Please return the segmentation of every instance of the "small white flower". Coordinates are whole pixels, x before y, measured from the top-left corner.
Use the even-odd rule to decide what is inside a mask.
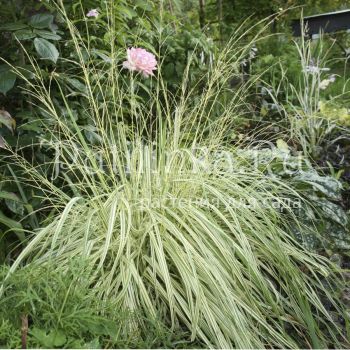
[[[305,67],[304,72],[306,73],[315,74],[319,74],[324,71],[328,71],[331,69],[324,67],[325,68],[321,68],[316,65],[309,65]]]
[[[329,78],[330,82],[333,82],[331,83],[335,82],[336,78],[336,75],[335,74],[331,74]]]
[[[332,75],[330,75],[328,79],[325,79],[320,82],[319,88],[323,90],[325,90],[329,85],[330,84],[334,82],[335,82],[336,77],[333,73]]]
[[[85,15],[88,17],[92,17],[97,18],[99,15],[99,13],[97,9],[92,9]]]
[[[329,79],[325,79],[321,81],[319,85],[319,87],[321,90],[325,90],[331,82]]]

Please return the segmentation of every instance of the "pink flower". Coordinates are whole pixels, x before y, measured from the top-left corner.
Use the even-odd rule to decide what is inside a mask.
[[[92,9],[85,15],[88,17],[93,17],[97,18],[99,14],[99,13],[97,9]]]
[[[154,55],[144,49],[140,48],[132,48],[127,50],[127,60],[123,62],[123,67],[129,69],[130,71],[134,71],[141,72],[144,77],[152,76],[154,75],[153,71],[157,69],[157,61]]]

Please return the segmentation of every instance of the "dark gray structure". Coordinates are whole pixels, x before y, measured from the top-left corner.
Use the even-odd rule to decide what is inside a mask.
[[[304,17],[303,21],[304,26],[308,27],[307,35],[311,36],[315,34],[319,34],[320,32],[329,33],[350,29],[350,10],[344,10],[335,12],[321,14],[312,16]],[[292,30],[294,36],[301,36],[302,24],[300,20],[294,20],[292,24]]]

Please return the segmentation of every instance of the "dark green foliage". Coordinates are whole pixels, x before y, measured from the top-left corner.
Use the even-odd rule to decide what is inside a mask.
[[[22,320],[28,321],[28,327],[27,346],[31,348],[166,348],[200,347],[199,343],[191,345],[189,335],[179,329],[171,330],[157,321],[140,314],[136,311],[125,314],[115,309],[112,303],[101,309],[96,297],[84,278],[85,269],[83,263],[73,262],[68,271],[58,273],[53,271],[50,267],[28,266],[16,272],[6,280],[3,294],[0,300],[0,347],[11,348],[21,347],[21,336]],[[3,267],[0,272],[0,281],[4,279],[9,270]],[[135,325],[135,321],[144,323],[143,331]]]
[[[296,238],[310,250],[348,251],[350,248],[350,238],[349,231],[350,225],[349,218],[342,200],[342,191],[344,186],[334,173],[333,175],[326,175],[316,171],[309,160],[300,154],[294,154],[282,140],[277,140],[277,148],[257,150],[249,153],[251,158],[263,172],[272,177],[284,182],[296,190],[295,197],[286,198],[286,205],[292,208],[302,225],[298,227],[294,225],[292,228]]]
[[[55,175],[51,164],[54,158],[54,152],[45,146],[45,141],[50,141],[50,137],[45,130],[48,124],[54,131],[56,126],[51,120],[41,105],[26,93],[27,84],[10,68],[13,66],[28,79],[34,79],[34,62],[38,74],[42,76],[45,84],[50,87],[56,108],[62,113],[62,118],[68,117],[68,111],[61,98],[64,95],[75,118],[88,142],[96,142],[95,124],[87,117],[86,109],[90,107],[86,99],[86,86],[82,83],[82,70],[68,60],[76,60],[74,44],[58,7],[59,1],[15,0],[9,4],[7,0],[0,0],[0,149],[0,203],[0,262],[6,260],[11,261],[16,255],[16,246],[23,241],[25,234],[22,230],[34,230],[42,220],[50,216],[51,210],[50,205],[40,189],[29,184],[26,174],[13,165],[13,158],[9,149],[19,153],[32,163],[38,165],[49,178]],[[189,25],[184,15],[176,16],[172,9],[165,5],[160,19],[160,8],[157,2],[147,0],[133,1],[121,0],[115,1],[107,14],[105,1],[76,0],[72,1],[63,1],[66,10],[80,34],[83,41],[90,50],[86,55],[86,63],[91,60],[102,69],[112,59],[107,54],[114,50],[120,63],[125,59],[127,47],[136,46],[145,48],[154,52],[162,62],[162,71],[167,83],[167,88],[175,92],[181,83],[184,70],[191,56],[192,64],[189,79],[194,85],[207,71],[209,58],[214,50],[214,45],[204,34],[195,27]],[[148,98],[147,92],[151,82],[144,80],[138,92],[141,98]],[[100,14],[97,18],[87,18],[86,13],[93,8],[97,8]]]

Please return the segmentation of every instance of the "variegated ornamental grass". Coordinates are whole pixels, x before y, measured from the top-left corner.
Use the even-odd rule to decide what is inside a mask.
[[[201,96],[193,104],[192,93],[188,88],[186,72],[177,103],[173,101],[162,80],[160,65],[148,103],[138,101],[133,83],[127,92],[119,86],[120,65],[112,58],[110,66],[101,68],[85,62],[81,53],[82,42],[72,23],[66,18],[75,44],[87,91],[86,96],[90,107],[85,113],[94,120],[99,144],[89,144],[78,126],[63,94],[60,98],[66,103],[68,118],[63,118],[38,74],[35,82],[27,80],[28,91],[48,113],[55,127],[50,128],[53,143],[61,148],[59,160],[68,171],[59,175],[66,178],[74,195],[70,196],[18,156],[16,161],[27,169],[34,184],[47,191],[49,201],[57,208],[57,215],[47,226],[32,234],[31,239],[12,267],[12,272],[23,263],[51,264],[61,271],[67,269],[72,258],[80,257],[87,262],[86,274],[90,280],[91,290],[101,302],[101,311],[106,300],[114,302],[116,310],[141,311],[158,319],[171,328],[186,327],[192,334],[192,339],[202,341],[206,346],[226,348],[231,347],[255,348],[274,347],[321,347],[338,340],[340,332],[321,302],[319,295],[323,294],[336,304],[322,280],[331,276],[333,267],[323,258],[305,250],[293,240],[287,226],[299,224],[288,209],[282,214],[272,205],[286,196],[298,196],[288,186],[264,175],[259,170],[245,169],[243,162],[228,171],[215,157],[222,149],[230,152],[236,149],[225,141],[243,107],[247,85],[240,88],[225,106],[220,117],[212,120],[210,116],[236,67],[250,46],[240,46],[237,38],[221,53],[212,67]],[[200,158],[200,151],[204,146],[211,151],[206,159]],[[97,153],[104,160],[103,172],[96,158]],[[96,96],[105,97],[105,103],[99,103]],[[136,84],[137,76],[127,77]],[[111,58],[118,57],[111,47]],[[142,321],[134,327],[143,327]],[[259,205],[247,205],[253,201]]]
[[[303,250],[294,243],[281,223],[282,218],[271,203],[287,192],[285,187],[258,173],[194,173],[188,171],[189,159],[174,161],[170,169],[159,168],[151,171],[152,154],[149,147],[135,147],[132,156],[133,165],[123,181],[117,182],[107,193],[103,190],[85,199],[77,197],[71,199],[61,214],[50,224],[35,234],[15,264],[13,270],[24,258],[39,264],[53,263],[59,269],[64,269],[74,257],[81,256],[89,263],[92,292],[102,301],[115,300],[116,310],[141,310],[155,317],[164,317],[163,322],[175,326],[180,323],[192,331],[193,338],[197,337],[210,346],[225,347],[253,347],[276,346],[295,347],[299,346],[287,331],[287,324],[302,333],[306,343],[323,344],[323,335],[319,328],[321,320],[333,324],[315,291],[325,289],[317,278],[330,274],[330,268],[323,259]],[[250,203],[253,199],[263,205],[253,207],[237,203]]]

